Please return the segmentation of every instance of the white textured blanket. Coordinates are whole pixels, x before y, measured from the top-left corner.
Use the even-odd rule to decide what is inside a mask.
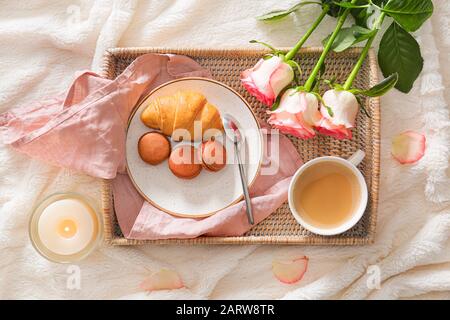
[[[103,247],[77,266],[81,269],[81,289],[69,290],[66,284],[71,269],[45,260],[34,251],[28,238],[27,223],[31,208],[45,195],[64,190],[89,192],[99,200],[101,184],[95,179],[34,161],[0,145],[0,298],[232,298],[280,298],[299,299],[336,298],[450,298],[450,186],[448,174],[450,138],[449,118],[450,56],[450,2],[437,0],[433,16],[416,35],[425,59],[424,71],[408,96],[394,90],[382,98],[382,162],[379,215],[375,245],[360,247],[250,246],[191,247],[181,246]],[[0,13],[0,112],[52,95],[66,88],[77,70],[91,68],[98,72],[104,50],[113,46],[222,47],[249,46],[248,39],[265,40],[277,46],[291,46],[313,19],[319,8],[306,7],[297,15],[276,24],[267,25],[256,21],[253,17],[279,6],[288,6],[296,0],[243,1],[239,0],[216,1],[204,0],[100,1],[4,1]],[[415,166],[401,166],[390,157],[390,140],[393,135],[409,128],[426,134],[427,148],[424,158]],[[283,285],[273,277],[271,270],[272,258],[282,256],[304,255],[310,258],[309,268],[303,280],[293,285]],[[174,269],[182,276],[187,288],[148,294],[140,292],[139,284],[151,271],[162,267]],[[328,18],[306,45],[320,45],[320,40],[333,29],[335,19]],[[381,288],[373,281],[379,273]]]

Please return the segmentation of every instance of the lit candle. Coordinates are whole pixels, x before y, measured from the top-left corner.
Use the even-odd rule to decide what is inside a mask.
[[[59,262],[69,262],[81,259],[89,253],[95,245],[100,236],[101,224],[95,211],[81,196],[73,194],[57,194],[46,199],[36,209],[32,217],[30,225],[30,233],[31,239],[36,249],[48,259]]]

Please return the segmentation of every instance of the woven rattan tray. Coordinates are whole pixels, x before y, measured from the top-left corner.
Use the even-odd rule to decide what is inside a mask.
[[[379,175],[380,129],[379,98],[364,98],[362,102],[371,115],[370,119],[360,111],[357,121],[357,128],[353,130],[353,139],[341,141],[320,135],[306,141],[290,137],[305,162],[318,156],[331,155],[347,157],[358,149],[365,151],[367,156],[359,166],[367,182],[369,191],[369,201],[365,214],[358,224],[347,232],[337,236],[318,236],[304,229],[294,220],[286,203],[264,220],[241,237],[202,237],[185,240],[176,239],[147,241],[126,239],[121,233],[114,211],[113,200],[109,180],[103,180],[102,200],[106,242],[115,245],[133,245],[149,243],[166,244],[298,244],[321,245],[360,245],[372,243],[375,231],[378,196]],[[212,72],[214,78],[230,86],[246,98],[258,116],[264,120],[267,116],[265,112],[266,108],[244,90],[239,81],[239,75],[242,70],[252,66],[267,51],[244,49],[181,49],[159,48],[116,48],[106,51],[103,69],[103,76],[113,79],[118,75],[138,56],[147,53],[169,53],[187,55]],[[343,83],[359,55],[360,49],[354,48],[339,54],[330,53],[326,61],[326,77],[336,76],[337,81]],[[377,83],[377,65],[374,53],[371,50],[354,83],[356,87],[365,88]],[[309,74],[321,52],[321,48],[305,48],[298,53],[297,58],[305,76]]]

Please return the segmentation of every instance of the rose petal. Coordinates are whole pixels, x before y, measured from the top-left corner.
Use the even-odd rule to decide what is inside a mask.
[[[277,56],[273,56],[268,59],[260,59],[254,67],[246,70],[241,73],[241,80],[242,84],[250,94],[256,97],[260,101],[266,105],[271,106],[282,89],[291,83],[294,77],[294,73],[292,67]]]
[[[413,131],[406,131],[392,138],[391,152],[393,156],[398,162],[402,164],[406,164],[415,163],[423,157],[425,150],[426,139],[424,135],[418,133]]]
[[[322,118],[321,114],[319,110],[319,102],[317,98],[314,94],[310,93],[305,93],[301,95],[301,105],[305,106],[305,109],[303,111],[303,118],[305,122],[312,126],[317,124],[320,120]]]
[[[262,103],[267,106],[271,106],[274,102],[275,101],[275,97],[272,92],[268,94],[263,93],[256,87],[251,78],[242,78],[241,80],[242,84],[247,91],[259,101]]]
[[[343,125],[336,125],[332,124],[330,120],[325,118],[322,118],[316,128],[316,130],[320,133],[324,135],[330,136],[340,140],[348,139],[352,139],[352,133],[351,129],[347,128]]]
[[[294,78],[294,72],[291,66],[286,63],[282,62],[279,66],[271,76],[270,81],[270,85],[272,88],[275,97],[287,86],[291,83]]]
[[[287,112],[277,113],[272,114],[268,120],[268,122],[272,127],[277,129],[281,132],[285,134],[290,134],[303,139],[308,139],[314,137],[315,133],[312,127],[306,125],[302,125],[298,118],[295,114],[291,114]]]
[[[179,289],[185,287],[179,275],[175,271],[166,269],[162,269],[152,274],[147,278],[140,284],[140,288],[146,291],[165,290]]]
[[[319,133],[333,137],[337,139],[352,139],[352,133],[351,129],[355,126],[356,117],[359,107],[357,100],[353,93],[343,90],[336,90],[332,89],[325,92],[322,98],[324,102],[320,106],[321,118],[315,125],[315,127]],[[329,113],[327,107],[333,111],[333,117]]]
[[[315,132],[313,128],[315,118],[320,118],[320,113],[318,110],[318,103],[317,99],[314,95],[309,93],[299,92],[293,89],[288,89],[281,98],[279,107],[276,110],[267,112],[271,115],[268,122],[272,127],[278,129],[283,133],[290,134],[303,139],[308,139],[315,136]]]
[[[294,89],[287,89],[281,97],[279,107],[273,111],[273,113],[277,113],[288,112],[292,114],[295,114],[303,111],[305,107],[301,105],[301,94]]]
[[[270,79],[272,75],[280,65],[281,61],[279,57],[274,56],[266,60],[260,59],[254,67],[246,70],[241,73],[241,81],[243,85],[247,90],[251,94],[257,98],[258,100],[267,105],[272,105],[276,97],[274,92],[270,84]]]
[[[300,281],[307,270],[308,263],[309,259],[305,256],[290,260],[274,260],[272,263],[272,270],[274,275],[280,282],[288,284],[292,284]]]
[[[272,87],[270,85],[270,80],[275,71],[279,68],[282,62],[281,58],[277,57],[278,56],[274,56],[269,59],[265,60],[254,68],[251,76],[255,84],[261,91],[266,92],[272,91]]]
[[[321,109],[322,116],[328,119],[335,125],[343,125],[347,128],[351,128],[355,126],[355,122],[359,107],[358,101],[353,93],[343,90],[336,90],[332,89],[334,90],[329,90],[324,93],[322,98],[326,105],[332,109],[333,113],[333,117],[330,117],[327,109],[322,104]]]

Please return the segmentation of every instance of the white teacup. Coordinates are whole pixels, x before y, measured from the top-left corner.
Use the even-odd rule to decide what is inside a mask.
[[[350,229],[360,220],[364,213],[366,208],[368,197],[367,185],[363,176],[356,166],[362,161],[365,156],[363,151],[359,150],[347,160],[338,157],[328,156],[317,158],[309,161],[300,167],[294,175],[289,186],[288,198],[290,209],[295,219],[306,229],[316,234],[323,235],[334,235],[342,233]],[[313,169],[319,173],[327,170],[327,163],[336,170],[339,171],[342,165],[342,170],[351,180],[351,192],[354,194],[347,196],[352,199],[351,208],[335,210],[347,212],[344,219],[338,223],[327,225],[327,224],[315,222],[311,219],[312,215],[307,213],[305,208],[307,203],[319,199],[323,199],[324,203],[318,204],[322,207],[333,206],[333,203],[326,203],[329,199],[330,194],[314,195],[313,187],[306,187],[315,180],[311,177],[312,167],[319,166]],[[333,187],[328,180],[328,188]],[[298,199],[308,197],[303,202]],[[326,215],[321,214],[321,218],[325,219]],[[309,197],[311,193],[315,199]],[[334,209],[330,209],[330,216]],[[306,182],[302,183],[302,177]],[[342,190],[335,190],[336,193]],[[335,188],[340,188],[337,184]],[[341,202],[344,201],[342,196]]]

